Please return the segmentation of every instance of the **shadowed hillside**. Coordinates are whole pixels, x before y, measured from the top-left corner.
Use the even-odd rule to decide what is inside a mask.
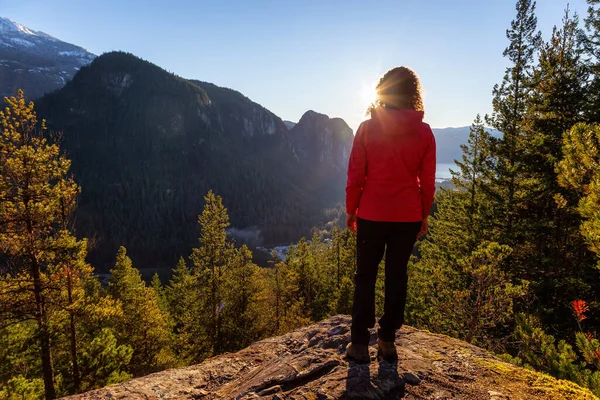
[[[110,263],[118,246],[124,244],[141,267],[162,265],[172,267],[179,256],[184,255],[197,238],[196,219],[202,208],[202,198],[210,188],[225,198],[235,228],[257,228],[266,245],[295,240],[310,233],[311,228],[325,221],[324,211],[343,200],[344,168],[353,136],[346,124],[315,113],[305,116],[304,120],[319,119],[314,125],[309,122],[289,132],[280,118],[235,91],[200,82],[184,80],[130,54],[115,52],[98,57],[90,66],[84,68],[64,88],[41,99],[37,105],[40,115],[46,116],[50,128],[64,133],[63,147],[73,162],[72,172],[83,189],[76,218],[78,234],[95,239],[97,247],[91,254],[91,261],[100,269]]]

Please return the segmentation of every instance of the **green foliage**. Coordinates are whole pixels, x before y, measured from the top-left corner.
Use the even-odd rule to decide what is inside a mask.
[[[204,323],[200,321],[201,315],[201,296],[199,284],[197,277],[193,276],[184,259],[180,258],[176,268],[174,270],[170,281],[165,290],[165,294],[169,307],[169,311],[173,324],[173,328],[175,344],[173,347],[179,361],[184,364],[188,364],[194,361],[199,361],[210,354],[208,347],[208,342],[204,332]]]
[[[596,299],[600,290],[597,271],[593,268],[599,262],[589,250],[597,250],[599,197],[594,178],[597,174],[599,141],[595,126],[579,123],[590,117],[598,94],[592,88],[598,73],[586,63],[583,46],[577,17],[571,17],[567,9],[561,28],[555,27],[550,40],[544,44],[537,32],[534,1],[517,0],[517,16],[507,33],[510,43],[504,54],[511,62],[503,81],[494,90],[494,114],[485,120],[504,134],[498,139],[487,134],[479,117],[474,122],[468,144],[463,147],[463,159],[456,162],[460,170],[453,173],[456,190],[440,192],[436,200],[437,208],[426,239],[419,247],[419,256],[409,266],[408,322],[479,344],[497,352],[510,351],[506,359],[573,381],[597,391],[596,343],[593,338],[576,332],[570,318],[570,302],[577,297]],[[514,322],[512,314],[525,309],[532,317],[519,316]],[[511,331],[519,342],[517,350],[510,339]],[[590,309],[597,311],[597,302],[591,302]],[[590,18],[598,14],[590,9]],[[588,31],[593,28],[588,17]]]
[[[556,341],[554,337],[545,333],[537,324],[534,319],[519,312],[516,316],[517,325],[515,331],[515,339],[518,340],[519,356],[527,366],[543,371],[561,379],[567,379],[589,389],[596,395],[600,395],[600,345],[598,340],[582,332],[576,332],[576,350],[564,340]]]
[[[221,197],[210,191],[205,198],[205,207],[198,219],[201,229],[201,234],[199,239],[200,247],[193,249],[191,258],[194,267],[193,271],[198,280],[201,291],[201,318],[205,323],[205,335],[207,342],[212,347],[211,354],[218,354],[223,351],[222,316],[221,312],[225,306],[224,301],[223,283],[225,273],[228,267],[228,262],[234,253],[234,247],[227,239],[227,234],[226,230],[229,225],[229,219],[226,208],[223,206]]]
[[[145,374],[172,366],[175,362],[171,349],[171,332],[167,315],[160,308],[158,296],[151,287],[147,287],[138,270],[133,267],[131,260],[127,257],[125,248],[121,247],[118,252],[115,265],[111,272],[111,276],[107,291],[110,296],[121,304],[123,312],[115,327],[115,334],[121,342],[131,346],[133,353],[127,371],[135,375]]]
[[[541,35],[537,30],[537,18],[535,14],[536,3],[529,0],[518,0],[516,6],[517,14],[506,34],[509,40],[509,44],[503,54],[510,62],[501,84],[494,87],[493,94],[493,107],[494,111],[488,122],[504,134],[501,138],[492,140],[492,163],[493,171],[491,183],[489,187],[490,195],[488,200],[491,204],[494,211],[493,222],[498,225],[503,244],[512,245],[515,238],[514,226],[520,207],[521,187],[522,179],[519,175],[519,169],[524,161],[521,139],[525,114],[530,96],[530,75],[533,68],[535,52],[541,41]]]
[[[99,335],[82,349],[81,361],[82,375],[84,378],[82,384],[81,391],[85,391],[110,385],[122,382],[131,378],[133,376],[124,371],[130,363],[133,351],[132,347],[125,345],[119,345],[115,337],[110,329],[104,328]]]
[[[150,285],[156,294],[158,300],[158,304],[161,311],[167,315],[169,311],[168,304],[164,287],[163,288],[162,282],[157,272],[152,277],[151,283]]]
[[[310,320],[307,316],[303,306],[303,300],[300,296],[299,280],[298,273],[287,263],[283,262],[279,262],[274,264],[271,276],[272,296],[271,301],[273,305],[274,312],[275,328],[275,333],[284,333],[309,324]]]
[[[410,264],[409,275],[411,282],[409,286],[408,319],[410,323],[429,328],[437,332],[442,332],[475,344],[496,350],[502,349],[504,336],[511,324],[514,310],[514,301],[525,295],[527,287],[527,282],[513,283],[499,267],[512,250],[508,247],[493,242],[488,244],[482,244],[465,257],[452,259],[444,259],[430,255],[430,251],[437,252],[439,248],[434,245],[424,243],[421,249],[423,257],[420,261]]]
[[[586,65],[591,74],[591,82],[589,86],[587,95],[590,101],[587,108],[589,121],[595,123],[600,123],[600,1],[596,0],[587,0],[588,4],[588,14],[585,20],[585,25],[588,34],[585,38],[585,44],[586,52],[590,58],[589,62]]]
[[[266,276],[260,268],[252,263],[252,254],[247,247],[243,246],[233,253],[232,257],[228,262],[228,267],[224,274],[223,285],[223,307],[221,312],[223,321],[222,331],[223,335],[223,351],[233,351],[245,347],[272,332],[270,325],[272,320],[264,318],[268,315],[269,305],[266,301]]]
[[[518,241],[513,244],[514,255],[511,261],[519,267],[513,269],[518,277],[532,281],[532,289],[538,300],[535,312],[543,321],[545,325],[553,327],[551,333],[561,336],[573,326],[563,316],[569,312],[568,305],[575,296],[591,297],[599,288],[591,281],[579,278],[591,275],[594,262],[593,255],[588,252],[579,232],[580,218],[575,208],[577,202],[575,193],[564,189],[558,183],[556,165],[564,157],[561,144],[563,133],[582,120],[588,99],[585,97],[588,74],[582,59],[583,50],[580,44],[581,31],[576,16],[572,17],[567,8],[561,27],[554,27],[550,40],[540,46],[538,64],[534,68],[526,114],[524,118],[522,141],[524,162],[518,175],[522,178],[521,210],[518,214]]]
[[[297,291],[292,297],[295,308],[300,307],[300,314],[299,319],[306,318],[312,321],[318,321],[328,316],[341,312],[350,313],[351,309],[353,292],[353,276],[355,268],[355,236],[350,233],[334,228],[331,233],[331,237],[324,238],[320,237],[315,233],[310,241],[303,239],[295,245],[291,246],[286,257],[285,266],[290,271],[285,271],[284,266],[279,269],[288,273],[287,277],[296,281]]]
[[[0,297],[9,304],[3,304],[4,316],[7,320],[18,321],[33,319],[37,322],[45,392],[45,397],[49,399],[56,397],[49,322],[51,312],[46,305],[50,281],[47,276],[47,265],[61,262],[60,255],[54,250],[61,247],[64,235],[61,223],[63,217],[79,192],[79,187],[66,176],[71,162],[61,154],[58,145],[47,138],[45,122],[38,123],[32,102],[26,103],[23,92],[19,91],[17,97],[5,98],[7,106],[0,114],[0,241],[4,253],[13,260],[15,267],[14,276],[3,274],[2,278],[13,282],[8,285],[8,292],[0,292]]]
[[[600,126],[581,123],[576,125],[565,134],[563,141],[563,151],[565,155],[558,166],[560,184],[576,193],[579,199],[577,210],[584,220],[581,224],[581,232],[591,251],[600,256]]]
[[[20,375],[18,375],[10,379],[5,386],[0,388],[0,400],[24,400],[22,399],[40,400],[44,398],[44,385],[43,380],[38,378],[32,379],[28,379]]]
[[[43,381],[40,380],[41,374],[41,361],[39,357],[40,347],[35,337],[36,325],[34,321],[28,321],[9,326],[0,331],[0,393],[2,393],[3,384],[7,384],[12,379],[18,378],[18,382],[25,380],[41,382],[41,390],[38,394],[43,394]],[[14,391],[14,387],[9,391]],[[7,391],[10,389],[3,389]]]

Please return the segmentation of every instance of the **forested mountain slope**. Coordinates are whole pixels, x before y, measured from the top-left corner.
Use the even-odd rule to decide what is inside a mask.
[[[265,244],[273,244],[297,239],[325,220],[323,210],[343,201],[344,170],[353,136],[345,122],[308,112],[294,130],[289,131],[280,118],[237,92],[206,83],[182,79],[130,54],[115,52],[100,56],[82,70],[63,89],[42,98],[37,105],[39,115],[47,118],[50,129],[63,132],[63,146],[72,162],[72,173],[82,189],[76,220],[77,234],[95,239],[97,247],[91,254],[91,261],[100,269],[110,264],[119,245],[125,245],[139,266],[171,265],[197,241],[197,217],[202,209],[202,197],[211,189],[225,197],[234,227],[258,229]]]

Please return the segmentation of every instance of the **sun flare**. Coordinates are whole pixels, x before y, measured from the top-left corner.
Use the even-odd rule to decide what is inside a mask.
[[[360,99],[361,108],[362,108],[366,111],[371,105],[375,103],[376,99],[376,85],[373,83],[369,84],[363,84],[361,87],[359,99]]]

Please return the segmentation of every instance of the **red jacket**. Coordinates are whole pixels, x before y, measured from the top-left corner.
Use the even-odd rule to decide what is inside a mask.
[[[372,112],[371,119],[363,122],[356,133],[349,162],[346,196],[346,205],[347,213],[370,221],[405,222],[418,222],[428,215],[432,204],[435,190],[436,153],[435,140],[429,125],[423,122],[423,112],[377,108]]]

